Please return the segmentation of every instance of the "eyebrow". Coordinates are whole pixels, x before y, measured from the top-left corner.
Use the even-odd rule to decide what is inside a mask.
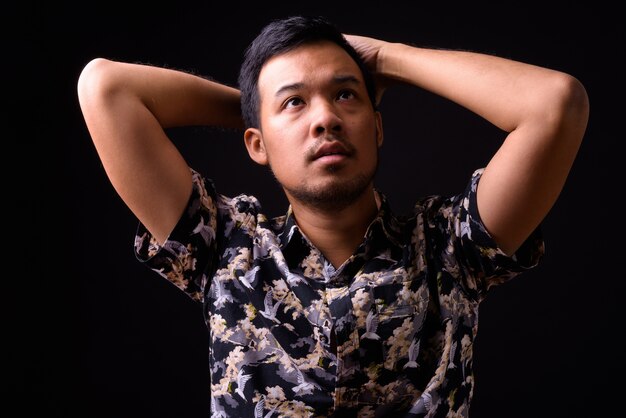
[[[360,82],[355,76],[351,75],[339,75],[333,77],[331,81],[333,85],[350,84],[360,84]],[[305,83],[301,82],[296,82],[282,86],[276,91],[275,96],[277,97],[288,91],[296,91],[301,89],[305,87]]]

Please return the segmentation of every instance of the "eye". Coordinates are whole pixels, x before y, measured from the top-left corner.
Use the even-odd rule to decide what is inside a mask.
[[[296,107],[301,105],[304,103],[302,99],[298,97],[291,97],[284,102],[283,107],[283,108],[287,109]]]
[[[353,91],[349,90],[342,90],[338,93],[337,98],[340,100],[349,100],[354,98],[355,97],[355,93]]]

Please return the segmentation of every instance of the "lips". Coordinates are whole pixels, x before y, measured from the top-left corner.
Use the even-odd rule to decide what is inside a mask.
[[[326,143],[319,147],[317,151],[313,154],[313,159],[316,160],[323,157],[336,155],[341,156],[347,156],[350,154],[348,150],[343,144],[337,141]]]

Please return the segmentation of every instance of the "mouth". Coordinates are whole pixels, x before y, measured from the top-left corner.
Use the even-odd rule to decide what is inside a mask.
[[[320,163],[324,165],[335,165],[340,163],[344,161],[348,158],[348,156],[344,154],[328,154],[320,157],[314,160],[316,162]]]
[[[319,160],[323,162],[337,162],[349,157],[350,156],[350,152],[342,143],[337,141],[326,143],[318,148],[318,149],[314,154],[312,159],[315,161]]]

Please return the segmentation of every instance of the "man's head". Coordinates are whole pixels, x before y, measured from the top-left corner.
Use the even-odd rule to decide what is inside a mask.
[[[290,200],[321,209],[332,210],[346,207],[360,198],[371,188],[378,161],[378,149],[382,142],[382,124],[380,115],[375,106],[375,93],[372,78],[358,54],[332,25],[321,18],[294,17],[273,22],[264,29],[247,50],[240,77],[242,110],[247,127],[244,136],[246,146],[252,159],[260,164],[269,166]]]
[[[266,26],[247,48],[239,75],[238,82],[241,93],[241,102],[242,114],[246,128],[253,127],[260,128],[259,114],[260,110],[260,100],[258,88],[258,79],[263,65],[272,57],[283,54],[304,44],[325,40],[336,44],[346,51],[351,58],[355,61],[362,73],[370,99],[375,108],[375,87],[372,75],[357,52],[346,40],[341,33],[332,23],[321,17],[315,17],[293,16],[285,19],[273,21]]]

